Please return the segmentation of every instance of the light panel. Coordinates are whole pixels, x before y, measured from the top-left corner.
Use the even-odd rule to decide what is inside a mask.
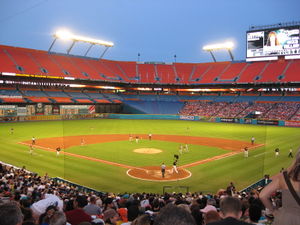
[[[232,42],[226,42],[222,43],[219,43],[207,45],[203,46],[203,50],[208,51],[210,51],[222,49],[232,49],[234,47],[234,43]]]
[[[105,46],[110,47],[114,46],[114,43],[112,42],[95,39],[87,37],[76,35],[72,34],[70,31],[66,30],[58,30],[54,35],[55,38],[57,38],[65,40],[69,40],[85,42],[92,44],[104,45]]]

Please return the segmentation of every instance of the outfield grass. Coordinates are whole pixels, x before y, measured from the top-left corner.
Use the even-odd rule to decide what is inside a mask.
[[[292,161],[287,157],[290,146],[294,149],[294,154],[299,145],[300,135],[298,128],[215,123],[205,123],[193,121],[131,120],[117,120],[101,119],[99,120],[62,121],[7,123],[0,124],[0,160],[20,167],[25,165],[27,169],[43,175],[46,171],[51,176],[58,176],[77,183],[103,191],[126,192],[162,192],[162,187],[170,185],[175,186],[189,186],[191,191],[199,191],[214,192],[221,188],[225,188],[232,180],[239,190],[263,177],[264,174],[275,174],[283,167],[287,167]],[[250,157],[246,159],[241,154],[189,168],[192,173],[192,177],[185,180],[169,182],[159,182],[143,181],[131,178],[126,175],[126,169],[63,155],[56,157],[55,153],[42,150],[35,150],[35,154],[30,156],[28,146],[18,144],[18,142],[29,140],[34,136],[38,139],[40,138],[97,134],[148,134],[153,133],[153,141],[143,140],[139,144],[122,141],[73,147],[66,150],[70,152],[133,166],[148,166],[160,165],[162,161],[170,166],[173,154],[178,153],[178,143],[159,141],[155,141],[155,134],[167,134],[222,138],[249,141],[253,135],[258,143],[264,144],[264,146],[250,151]],[[190,152],[181,157],[180,164],[185,164],[225,153],[225,150],[207,146],[190,145]],[[162,153],[151,155],[134,153],[132,149],[147,147],[162,149]],[[280,156],[275,159],[274,148],[280,147]],[[10,127],[14,127],[14,134],[10,134]]]
[[[73,147],[66,150],[68,151],[77,154],[119,163],[127,165],[139,167],[146,166],[160,166],[163,161],[168,165],[172,165],[173,158],[174,154],[179,154],[179,144],[174,142],[160,141],[150,140],[141,140],[139,143],[126,141],[119,141],[106,143],[96,144],[81,146]],[[180,157],[180,164],[178,165],[183,165],[218,155],[223,154],[229,151],[213,147],[194,145],[189,145],[189,153],[183,153]],[[157,154],[142,154],[132,151],[140,148],[153,148],[158,149],[163,151]]]

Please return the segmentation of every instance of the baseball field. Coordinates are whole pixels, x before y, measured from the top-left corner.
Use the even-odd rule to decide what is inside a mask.
[[[293,160],[288,157],[289,149],[293,149],[294,155],[299,145],[300,133],[298,128],[216,123],[208,123],[192,121],[158,120],[133,120],[99,119],[97,120],[60,121],[34,122],[6,123],[0,124],[1,129],[0,142],[0,160],[20,167],[24,166],[29,170],[42,175],[47,173],[52,177],[59,177],[100,191],[113,192],[154,192],[161,193],[164,186],[178,187],[186,186],[192,191],[215,192],[222,188],[226,188],[230,182],[234,182],[238,190],[242,189],[262,178],[266,174],[272,175],[278,172],[282,167],[286,168]],[[179,156],[177,165],[178,173],[172,172],[172,164],[174,160],[174,154]],[[161,177],[160,166],[164,162],[167,167],[165,178]],[[36,137],[36,143],[33,147],[33,153],[29,154],[32,137]],[[246,145],[249,149],[249,157],[245,159],[243,150]],[[280,148],[280,155],[275,157],[274,148]],[[58,157],[56,152],[58,146],[62,149]],[[251,145],[251,137],[255,137],[255,143]],[[180,152],[180,144],[187,147]],[[152,133],[152,140],[147,136]],[[139,137],[138,143],[135,136]],[[134,138],[130,141],[130,135]]]

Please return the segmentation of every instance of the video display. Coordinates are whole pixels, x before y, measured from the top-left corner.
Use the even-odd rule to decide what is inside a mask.
[[[272,29],[257,31],[247,31],[247,58],[256,57],[276,56],[283,55],[300,55],[300,27],[288,27],[284,28]]]

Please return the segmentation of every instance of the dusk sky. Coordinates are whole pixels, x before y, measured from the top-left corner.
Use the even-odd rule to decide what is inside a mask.
[[[236,60],[245,60],[246,54],[246,31],[253,25],[267,25],[285,22],[300,21],[300,0],[212,0],[208,1],[198,0],[74,0],[0,0],[0,44],[5,45],[43,50],[47,51],[53,39],[53,35],[57,29],[63,28],[68,29],[75,34],[114,42],[115,46],[109,49],[104,58],[113,60],[136,61],[140,52],[140,61],[173,62],[175,54],[177,62],[212,62],[211,56],[202,50],[203,45],[230,40],[236,44],[233,53]],[[61,53],[65,52],[69,44],[59,41],[53,50]],[[218,61],[227,61],[231,59],[226,52],[215,52]],[[87,46],[82,44],[74,47],[73,54],[83,54]],[[99,47],[92,50],[89,56],[94,57],[100,56],[103,49]]]

